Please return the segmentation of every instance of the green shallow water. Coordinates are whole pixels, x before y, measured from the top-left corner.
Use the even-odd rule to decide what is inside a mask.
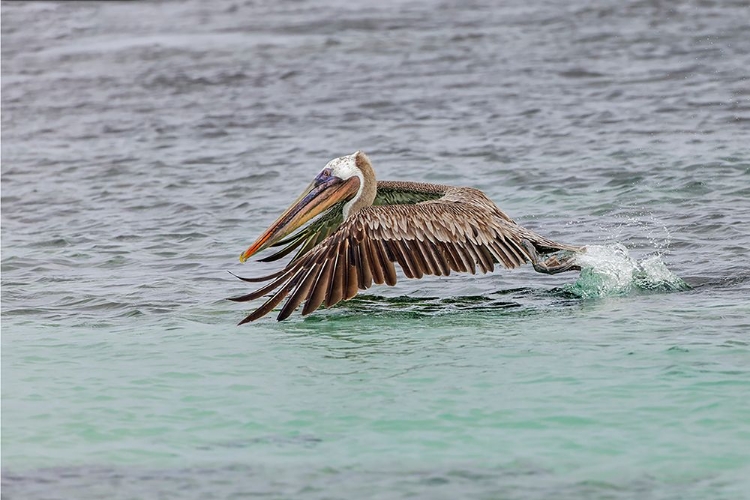
[[[413,490],[421,495],[503,494],[508,497],[633,498],[645,495],[660,498],[736,498],[747,484],[750,400],[744,397],[750,387],[749,357],[745,330],[716,332],[716,322],[747,319],[748,307],[727,304],[721,294],[709,299],[689,291],[687,295],[669,295],[563,303],[541,309],[474,310],[435,315],[425,311],[384,312],[373,307],[363,322],[365,304],[337,308],[311,320],[264,324],[241,331],[215,325],[179,324],[162,330],[137,317],[127,329],[39,329],[19,327],[4,331],[4,426],[3,445],[6,491],[45,491],[33,478],[48,477],[62,491],[90,491],[92,481],[109,496],[121,491],[132,493],[135,486],[112,490],[100,484],[151,484],[153,496],[200,498],[209,491],[220,497],[251,491],[314,497],[375,495],[387,484],[401,495]]]
[[[429,499],[745,499],[750,491],[750,179],[747,8],[740,2],[655,4],[647,2],[381,2],[367,7],[340,2],[188,2],[7,2],[2,10],[2,499],[412,498]],[[580,272],[547,277],[524,268],[487,275],[400,280],[396,288],[376,287],[344,304],[277,324],[271,316],[237,328],[252,306],[225,301],[250,289],[225,271],[252,276],[274,272],[276,264],[237,263],[237,257],[330,159],[360,149],[369,153],[379,177],[479,187],[520,224],[561,242],[589,245]]]

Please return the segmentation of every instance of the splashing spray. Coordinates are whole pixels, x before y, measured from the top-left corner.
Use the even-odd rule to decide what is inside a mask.
[[[563,286],[565,291],[581,298],[595,298],[609,296],[620,296],[643,292],[662,292],[681,291],[690,289],[689,285],[673,273],[669,271],[659,255],[652,256],[639,261],[632,258],[624,245],[618,243],[610,245],[594,245],[586,247],[586,252],[581,254],[576,260],[581,267],[581,274],[575,283]]]

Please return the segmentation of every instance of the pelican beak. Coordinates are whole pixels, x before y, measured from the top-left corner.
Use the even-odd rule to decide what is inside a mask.
[[[272,245],[293,232],[314,217],[323,212],[340,201],[350,198],[358,192],[360,183],[359,179],[356,175],[346,180],[332,175],[330,168],[325,168],[308,187],[278,219],[245,251],[240,256],[240,261],[244,262],[254,254]]]

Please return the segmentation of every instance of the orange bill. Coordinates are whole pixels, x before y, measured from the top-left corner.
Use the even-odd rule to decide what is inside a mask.
[[[360,184],[359,178],[355,176],[346,180],[330,175],[326,168],[313,182],[274,223],[246,250],[240,256],[240,261],[244,262],[253,255],[272,245],[287,236],[313,218],[339,202],[351,198],[358,192]]]

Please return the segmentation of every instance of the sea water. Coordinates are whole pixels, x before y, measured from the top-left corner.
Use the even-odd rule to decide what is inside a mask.
[[[62,498],[402,498],[747,499],[750,451],[750,177],[747,6],[741,2],[377,2],[188,2],[9,2],[2,5],[2,496],[9,499]],[[278,324],[272,315],[240,328],[235,325],[255,306],[225,301],[252,288],[230,276],[270,274],[283,263],[238,262],[238,256],[331,159],[361,149],[370,154],[378,177],[478,187],[519,223],[555,240],[587,247],[579,272],[542,276],[528,266],[484,275],[400,280],[396,287],[376,286],[350,301]]]

